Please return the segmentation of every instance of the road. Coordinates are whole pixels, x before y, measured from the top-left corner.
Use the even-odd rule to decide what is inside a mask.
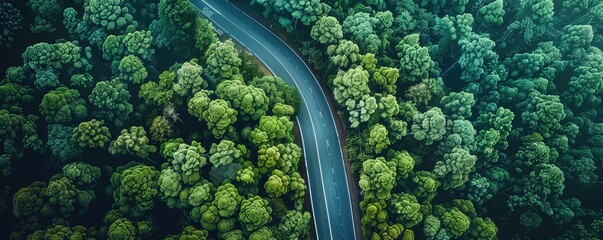
[[[189,0],[193,5],[218,28],[245,47],[266,65],[273,74],[282,78],[290,84],[296,87],[302,99],[301,107],[297,119],[301,132],[305,162],[308,176],[308,184],[312,208],[312,217],[317,234],[316,239],[354,239],[362,237],[356,235],[349,184],[346,174],[342,150],[333,114],[328,104],[326,96],[322,90],[317,79],[301,57],[273,33],[239,9],[224,0]]]

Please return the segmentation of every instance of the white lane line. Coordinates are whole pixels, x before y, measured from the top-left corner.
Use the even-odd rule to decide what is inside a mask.
[[[320,155],[317,136],[316,135],[315,127],[311,116],[310,120],[314,134],[315,142],[317,150],[319,170],[321,174],[322,190],[325,197],[325,202],[327,210],[326,212],[329,229],[331,235],[331,239],[333,239],[330,218],[328,208],[328,202],[326,198],[327,194],[324,188],[324,180],[322,177],[322,168],[320,162]],[[298,89],[301,89],[295,80],[295,79],[282,62],[267,48],[263,44],[250,34],[246,31],[233,22],[218,11],[216,11],[214,7],[210,6],[205,0],[200,0],[208,6],[213,9],[221,15],[234,26],[240,29],[240,30],[248,35],[264,48],[280,63],[291,78]],[[300,94],[305,104],[309,114],[310,110],[303,94]],[[217,25],[219,25],[212,20],[214,19],[209,19]],[[193,6],[199,10],[199,8],[193,4]],[[231,35],[234,38],[238,41],[238,39]],[[273,71],[269,69],[271,72]],[[314,208],[313,213],[314,215]]]
[[[308,180],[308,184],[307,185],[309,189],[309,194],[311,203],[312,213],[314,218],[313,221],[315,229],[317,240],[318,238],[318,230],[317,223],[315,220],[316,217],[314,208],[312,195],[311,192],[312,192],[310,176],[309,175],[309,170],[307,162],[309,161],[305,160],[304,162],[306,169],[306,176]],[[300,134],[302,139],[302,148],[304,152],[304,156],[306,152],[305,144],[306,145],[304,140],[303,133],[300,122],[298,117],[296,117],[296,121],[299,127]],[[272,70],[268,69],[272,72]]]

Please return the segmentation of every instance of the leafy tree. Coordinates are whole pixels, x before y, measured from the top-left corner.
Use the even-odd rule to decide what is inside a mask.
[[[369,135],[367,142],[367,145],[370,147],[369,150],[378,153],[382,152],[384,149],[388,147],[391,142],[390,141],[388,137],[388,130],[382,125],[378,123],[371,127]]]
[[[410,194],[403,193],[401,194],[392,194],[388,207],[390,208],[389,212],[394,214],[396,218],[396,221],[406,228],[410,228],[414,226],[423,220],[423,213],[421,210],[421,205],[414,196]]]
[[[158,7],[158,13],[159,19],[154,21],[150,27],[155,36],[155,41],[158,46],[173,49],[177,55],[181,56],[186,59],[194,56],[198,56],[204,52],[210,44],[216,42],[217,38],[212,25],[206,20],[199,17],[197,11],[189,2],[181,0],[175,1],[170,1],[164,0],[159,2]]]
[[[72,227],[68,227],[63,225],[56,225],[51,228],[44,230],[39,230],[31,234],[27,239],[35,239],[33,240],[42,239],[47,239],[67,237],[68,238],[75,238],[86,239],[95,235],[94,229],[86,229],[85,227],[78,225]]]
[[[50,33],[56,31],[56,23],[59,19],[62,12],[63,6],[63,1],[59,0],[46,1],[40,0],[30,0],[26,2],[34,13],[35,17],[34,22],[30,29],[34,33]]]
[[[242,152],[236,147],[234,142],[227,140],[221,140],[219,144],[213,143],[210,149],[209,153],[211,156],[209,160],[215,168],[216,167],[233,162],[234,160],[238,159],[242,156]]]
[[[390,193],[395,184],[396,170],[395,162],[386,162],[384,158],[380,157],[375,159],[371,159],[364,161],[359,183],[360,187],[364,193],[365,198],[389,199]]]
[[[119,75],[119,79],[129,83],[140,84],[145,80],[148,75],[148,73],[141,60],[137,57],[133,55],[126,55],[119,63],[118,69]]]
[[[218,211],[218,214],[222,217],[229,217],[233,215],[239,208],[240,204],[243,199],[239,194],[235,186],[229,183],[227,183],[218,187],[215,196],[213,203],[216,207]]]
[[[0,23],[3,27],[3,34],[0,35],[0,47],[6,49],[11,48],[14,41],[14,37],[15,33],[19,31],[22,27],[23,15],[22,17],[21,12],[10,3],[9,2],[5,2],[0,5],[0,11],[1,13],[0,18]]]
[[[443,97],[440,101],[440,105],[444,113],[451,119],[469,119],[472,114],[472,107],[475,103],[474,96],[473,94],[462,91],[460,92],[453,92],[448,95]]]
[[[442,186],[444,189],[459,188],[468,180],[468,176],[475,164],[477,157],[470,154],[467,150],[460,148],[453,148],[451,152],[444,155],[444,161],[438,161],[435,166],[433,172],[438,178],[442,179]]]
[[[239,68],[242,62],[239,56],[237,51],[234,46],[234,44],[231,40],[227,40],[223,42],[219,41],[211,44],[205,53],[207,68],[210,73],[215,77],[222,79],[229,79],[235,75],[239,74],[240,70]]]
[[[127,214],[133,217],[139,217],[154,208],[155,197],[159,194],[159,189],[157,181],[160,174],[153,166],[138,165],[130,166],[126,165],[118,168],[116,172],[112,175],[110,180],[111,184],[108,190],[108,194],[113,196],[114,202],[113,207],[123,214]]]
[[[368,80],[372,90],[379,91],[383,94],[387,94],[396,95],[397,83],[399,76],[399,70],[395,68],[387,67],[380,67],[373,72],[371,78]]]
[[[200,230],[196,228],[193,226],[186,226],[180,235],[174,235],[167,238],[165,239],[169,240],[186,239],[191,239],[206,240],[209,238],[209,234],[207,230]]]
[[[331,64],[341,69],[345,69],[351,66],[351,65],[360,61],[361,57],[359,48],[357,44],[351,41],[345,39],[340,41],[337,45],[330,45],[327,49],[327,53],[330,59]]]
[[[430,69],[434,67],[434,63],[431,59],[427,48],[419,45],[419,34],[412,34],[403,38],[395,47],[397,54],[400,59],[400,76],[404,82],[414,82],[418,79],[427,78]]]
[[[173,167],[175,171],[180,173],[184,184],[192,185],[201,179],[200,171],[203,166],[206,165],[207,161],[205,157],[206,150],[197,142],[193,141],[189,146],[189,144],[181,143],[174,153],[171,162]]]
[[[237,111],[231,107],[230,103],[221,99],[217,99],[209,102],[207,110],[203,111],[202,116],[206,122],[208,126],[208,128],[212,130],[212,134],[217,138],[221,138],[225,133],[234,131],[233,125],[237,119]]]
[[[240,222],[244,225],[246,230],[250,232],[257,230],[261,228],[266,224],[272,220],[270,215],[272,211],[269,205],[268,201],[258,196],[254,196],[253,198],[244,199],[241,203],[241,207],[239,217]]]
[[[333,80],[334,90],[334,95],[336,100],[342,105],[347,104],[347,101],[359,99],[364,95],[370,92],[368,85],[369,73],[359,66],[346,71],[348,72],[339,71],[336,78]]]
[[[156,152],[156,147],[152,145],[149,145],[149,141],[146,135],[146,132],[143,127],[139,126],[133,126],[129,129],[123,129],[117,139],[111,142],[108,150],[112,155],[119,154],[130,154],[135,155],[142,158],[148,158],[149,154]]]
[[[275,238],[282,239],[296,239],[305,238],[309,237],[309,225],[311,216],[310,213],[293,210],[289,210],[282,218],[282,220],[278,226],[276,227]]]
[[[441,140],[446,132],[445,126],[446,122],[446,119],[440,108],[434,107],[423,113],[418,114],[413,117],[413,123],[411,127],[412,132],[415,139],[421,141],[425,141],[425,144],[430,145],[435,141]]]
[[[336,43],[343,38],[343,34],[342,27],[337,19],[333,17],[329,16],[327,17],[321,17],[312,27],[311,32],[311,36],[314,40],[318,41],[322,44],[332,44]]]
[[[503,8],[503,0],[496,0],[492,2],[481,7],[478,12],[481,16],[483,19],[484,23],[495,25],[501,25],[503,22],[503,18],[505,14],[505,10]]]
[[[183,64],[178,71],[178,80],[173,86],[174,92],[181,96],[189,96],[194,94],[198,92],[203,89],[207,88],[208,84],[202,77],[203,68],[194,61],[190,61]]]
[[[173,85],[175,84],[176,78],[175,74],[169,71],[165,71],[160,74],[157,82],[153,81],[149,81],[141,85],[138,95],[145,103],[154,105],[159,106],[166,106],[170,104],[178,104],[180,99],[176,97],[177,95],[173,89]]]
[[[362,52],[377,53],[382,44],[382,40],[379,35],[383,29],[387,29],[392,26],[393,20],[392,13],[388,11],[384,12],[378,12],[376,15],[372,16],[368,13],[364,12],[358,12],[345,18],[345,19],[342,25],[343,29],[343,33],[353,41],[357,43]]]
[[[57,157],[61,162],[65,162],[82,156],[83,154],[82,148],[74,141],[72,139],[72,135],[74,128],[69,126],[65,126],[58,124],[49,124],[48,127],[48,139],[47,143],[53,156]]]
[[[102,120],[99,121],[95,119],[85,122],[81,122],[77,127],[73,129],[73,133],[72,140],[76,142],[80,147],[103,148],[106,143],[110,141],[111,135],[108,128],[104,125],[104,121]]]
[[[169,138],[173,137],[174,133],[173,125],[170,121],[166,116],[158,116],[153,119],[153,120],[150,127],[149,128],[150,139],[153,141],[158,142],[163,142],[167,140]]]
[[[298,112],[301,102],[301,100],[298,91],[292,86],[286,83],[281,77],[267,76],[263,77],[254,79],[249,84],[252,86],[262,89],[268,98],[269,100],[269,108],[273,109],[276,104],[282,104],[290,106],[294,108],[295,112]]]
[[[260,146],[263,144],[269,144],[279,142],[293,142],[293,134],[292,136],[293,123],[286,117],[266,116],[262,116],[257,127],[252,130],[249,134],[249,138],[256,146]]]
[[[283,28],[288,32],[292,32],[299,21],[304,25],[308,26],[328,14],[331,8],[328,4],[324,3],[319,0],[302,1],[296,0],[284,2],[273,0],[254,0],[250,3],[253,4],[257,3],[265,7],[264,14],[267,18],[270,13],[277,12],[278,21]]]
[[[84,100],[80,98],[80,94],[77,90],[69,89],[65,87],[60,87],[45,94],[40,105],[40,112],[45,117],[47,122],[52,123],[66,123],[79,120],[87,116],[87,109]]]
[[[389,149],[387,153],[390,162],[394,162],[396,165],[396,180],[399,181],[408,178],[412,172],[416,162],[412,156],[405,150],[399,152],[394,150]]]
[[[289,189],[290,181],[290,177],[285,174],[281,171],[277,169],[276,169],[271,172],[271,173],[264,185],[264,188],[269,197],[279,197],[286,193]]]
[[[133,111],[133,105],[128,102],[131,96],[125,85],[117,80],[110,81],[101,81],[96,83],[96,85],[88,97],[90,103],[97,107],[97,109],[94,113],[95,116],[109,120],[114,122],[115,125],[119,127],[123,125],[123,122],[129,118],[129,114]]]
[[[102,1],[98,0],[91,0],[86,3],[84,10],[85,16],[87,16],[90,22],[109,31],[117,29],[124,29],[132,24],[136,25],[134,18],[130,13],[123,0]]]
[[[250,85],[246,85],[240,80],[223,80],[216,88],[216,94],[221,99],[228,100],[232,105],[239,112],[241,119],[246,120],[252,119],[257,120],[266,114],[266,112],[270,103],[269,99],[261,88],[258,88]]]
[[[461,79],[467,82],[471,82],[485,78],[489,74],[494,71],[497,63],[498,55],[492,50],[496,43],[488,38],[478,36],[477,34],[473,34],[460,40],[459,44],[462,48],[462,53],[459,59],[459,64],[462,70]]]

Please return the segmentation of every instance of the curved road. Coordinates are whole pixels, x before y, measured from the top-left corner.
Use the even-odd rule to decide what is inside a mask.
[[[297,88],[300,93],[302,100],[301,106],[297,119],[301,131],[312,209],[312,214],[318,239],[357,239],[356,235],[348,180],[347,179],[342,150],[333,114],[330,109],[325,95],[320,86],[318,81],[304,61],[288,46],[269,30],[237,8],[224,0],[189,0],[192,4],[216,26],[225,32],[249,50],[265,64],[272,73],[280,77]]]

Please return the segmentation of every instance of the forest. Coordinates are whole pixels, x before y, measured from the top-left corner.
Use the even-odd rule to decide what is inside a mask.
[[[257,60],[228,38],[217,35],[212,25],[186,0],[143,1],[139,0],[43,0],[9,1],[0,2],[0,47],[2,54],[0,92],[0,203],[0,239],[305,239],[310,238],[310,206],[307,200],[301,147],[296,144],[295,118],[300,104],[298,92],[279,77],[265,74]]]
[[[295,117],[301,103],[296,89],[266,72],[253,56],[227,37],[215,35],[214,27],[186,0],[0,0],[0,47],[2,54],[0,81],[0,217],[3,221],[0,239],[312,239],[313,231],[301,149],[296,140]],[[359,194],[360,221],[364,240],[417,239],[437,240],[456,239],[603,239],[603,183],[597,179],[603,174],[603,0],[230,0],[266,24],[301,52],[332,96],[345,126],[345,148]]]
[[[419,0],[250,0],[254,10],[279,25],[282,31],[287,33],[318,72],[331,91],[346,125],[345,147],[361,194],[359,204],[364,239],[601,239],[603,235],[603,209],[599,201],[603,195],[603,183],[598,180],[603,166],[603,107],[601,103],[603,82],[603,0]]]

